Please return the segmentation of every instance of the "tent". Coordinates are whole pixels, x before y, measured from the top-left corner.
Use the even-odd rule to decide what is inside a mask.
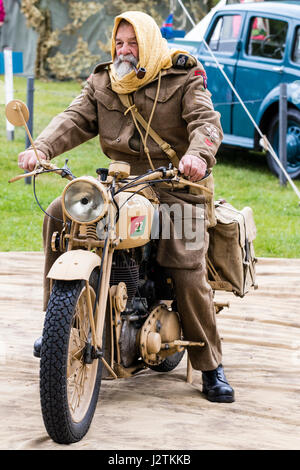
[[[162,26],[164,20],[170,12],[170,4],[175,3],[168,0],[138,0],[134,2],[122,0],[100,0],[96,1],[82,0],[4,0],[6,15],[5,22],[1,29],[1,49],[6,46],[23,53],[23,62],[24,76],[33,75],[37,78],[47,78],[68,79],[88,76],[95,64],[110,59],[110,39],[114,17],[124,10],[139,10],[144,11],[154,17],[158,25]],[[205,0],[185,0],[185,4],[198,22],[206,13]],[[177,3],[174,10],[175,17],[182,18],[182,11]],[[187,30],[191,28],[191,25],[186,22]]]

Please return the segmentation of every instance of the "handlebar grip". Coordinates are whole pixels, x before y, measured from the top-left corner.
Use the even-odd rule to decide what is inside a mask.
[[[63,170],[50,163],[50,162],[45,160],[41,160],[41,167],[45,170],[52,170],[55,172],[60,175],[62,174]],[[21,174],[16,176],[9,180],[9,183],[12,183],[26,177],[28,177],[43,173],[43,171],[39,171],[37,168],[31,172]],[[66,175],[65,177],[70,180],[72,180],[73,179],[71,175]]]
[[[24,173],[20,175],[18,175],[14,177],[7,182],[12,183],[21,179],[25,177],[29,177],[34,175],[35,173],[35,171],[31,171],[33,172],[25,173]]]

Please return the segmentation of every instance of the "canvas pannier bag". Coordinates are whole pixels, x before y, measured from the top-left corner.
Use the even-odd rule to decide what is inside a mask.
[[[190,186],[189,189],[190,194],[201,195],[205,196],[206,211],[208,223],[208,227],[215,226],[217,222],[216,220],[214,202],[214,184],[213,175],[210,170],[205,177],[201,179],[198,183],[198,187]],[[203,186],[209,190],[210,194],[203,191]]]
[[[252,287],[256,288],[255,277],[255,264],[257,261],[254,254],[253,242],[256,236],[256,228],[251,207],[246,207],[239,211],[230,204],[224,201],[215,201],[215,212],[217,224],[208,230],[210,237],[207,258],[209,283],[214,290],[224,290],[233,292],[237,296],[243,297]]]

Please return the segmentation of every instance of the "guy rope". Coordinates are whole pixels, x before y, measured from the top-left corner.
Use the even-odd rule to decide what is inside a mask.
[[[262,132],[251,114],[246,106],[242,100],[239,94],[223,69],[220,65],[217,58],[207,43],[204,37],[203,37],[202,41],[215,62],[218,68],[222,74],[235,95],[248,116],[261,138],[260,143],[265,150],[269,151],[271,155],[279,166],[285,177],[290,184],[297,196],[300,204],[300,193],[298,189],[287,172],[283,165],[266,136]],[[195,28],[196,24],[181,0],[177,0],[179,4],[184,11],[187,17],[193,26]]]

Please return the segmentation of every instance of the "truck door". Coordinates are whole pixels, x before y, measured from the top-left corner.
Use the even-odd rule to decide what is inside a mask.
[[[257,16],[253,13],[249,13],[247,18],[243,36],[243,44],[236,68],[236,73],[235,86],[241,98],[246,105],[249,111],[255,120],[260,106],[263,100],[272,89],[279,85],[283,78],[285,50],[288,27],[288,22],[273,18],[271,15]],[[249,148],[253,143],[254,133],[255,129],[249,118],[235,97],[235,103],[233,107],[233,135],[244,138],[245,142],[249,140]]]
[[[217,14],[206,34],[206,41],[213,52],[219,63],[231,82],[234,82],[234,76],[235,68],[238,58],[238,46],[242,28],[243,14],[221,14]],[[202,42],[199,52],[199,59],[203,64],[207,74],[208,82],[208,88],[211,93],[215,109],[221,113],[221,121],[224,134],[231,134],[231,111],[233,98],[231,89],[212,56]]]

